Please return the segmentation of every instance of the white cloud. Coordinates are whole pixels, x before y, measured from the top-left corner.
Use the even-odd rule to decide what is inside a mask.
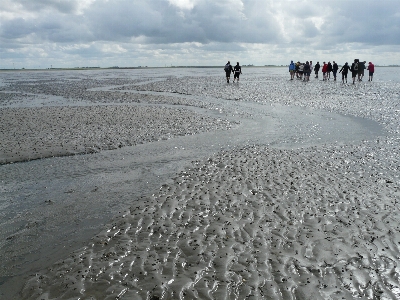
[[[114,45],[108,44],[106,44],[101,47],[101,50],[106,53],[112,53],[119,54],[127,52],[127,50],[123,47],[120,45],[112,44]]]
[[[323,17],[321,16],[317,16],[315,17],[311,17],[309,18],[318,30],[322,30],[321,29],[324,23],[325,22]]]
[[[194,7],[197,1],[195,0],[168,0],[169,3],[181,9],[190,10]]]
[[[1,0],[0,5],[0,68],[9,67],[17,61],[26,61],[25,65],[37,65],[21,49],[42,49],[34,52],[40,61],[44,56],[65,64],[71,62],[74,66],[89,59],[104,66],[113,65],[135,65],[138,60],[150,66],[164,66],[169,59],[174,65],[187,65],[191,64],[208,65],[224,61],[227,55],[238,56],[237,60],[255,64],[281,64],[294,59],[314,56],[315,60],[335,56],[349,60],[358,52],[366,56],[368,52],[380,64],[393,63],[393,59],[400,61],[398,50],[400,43],[400,14],[398,8],[398,0],[369,0],[359,1],[327,0],[323,1],[311,0],[218,0],[34,0]],[[379,62],[378,49],[385,51]]]

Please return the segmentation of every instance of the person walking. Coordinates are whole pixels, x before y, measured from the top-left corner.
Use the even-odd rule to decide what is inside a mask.
[[[316,75],[315,78],[318,78],[318,74],[320,67],[320,66],[319,62],[317,62],[314,68],[315,74]]]
[[[295,70],[296,78],[299,78],[299,72],[300,62],[299,61],[295,63]]]
[[[236,78],[238,83],[239,81],[239,75],[242,74],[241,69],[241,65],[240,67],[239,62],[237,62],[236,66],[234,68],[234,76],[233,83],[235,83],[235,80]]]
[[[369,72],[369,80],[367,81],[372,81],[374,72],[374,64],[371,62],[370,61],[367,68]]]
[[[226,72],[226,77],[227,83],[229,83],[230,77],[230,75],[233,71],[233,69],[231,65],[230,66],[230,61],[228,61],[224,68],[225,74]]]
[[[334,81],[336,81],[336,77],[338,69],[338,66],[336,62],[334,61],[333,60],[332,70],[334,78]]]
[[[364,75],[364,71],[366,67],[365,66],[365,62],[363,62],[359,61],[358,64],[358,81],[362,81],[362,79]]]
[[[348,72],[350,69],[350,67],[347,62],[342,66],[342,67],[339,72],[340,73],[342,73],[342,83],[345,83],[345,79],[347,84],[347,78]]]
[[[295,69],[295,65],[293,61],[291,61],[291,64],[290,62],[289,66],[290,80],[293,80],[294,78]]]
[[[300,63],[298,71],[299,77],[300,81],[301,80],[303,79],[304,67],[304,63]]]
[[[325,63],[327,62],[323,62],[322,72],[323,74],[323,81],[326,81],[327,79],[328,64]]]
[[[350,69],[352,73],[353,84],[355,84],[355,79],[358,73],[358,65],[359,61],[358,59],[354,59],[354,62],[352,64]]]
[[[332,71],[333,70],[332,65],[329,61],[328,63],[327,70],[327,77],[329,81],[330,77],[330,74]]]
[[[303,69],[304,77],[304,81],[309,81],[309,79],[311,71],[310,65],[308,61],[306,61],[306,62]]]

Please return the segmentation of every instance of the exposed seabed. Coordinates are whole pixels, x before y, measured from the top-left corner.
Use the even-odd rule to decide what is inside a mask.
[[[397,299],[399,295],[396,266],[398,258],[398,140],[398,84],[394,82],[361,83],[353,87],[331,82],[290,82],[281,74],[254,74],[242,77],[240,83],[227,85],[212,69],[198,75],[151,73],[132,74],[128,72],[94,73],[98,77],[84,78],[86,73],[59,73],[57,82],[47,82],[44,73],[37,78],[7,79],[6,92],[15,96],[7,98],[2,90],[2,120],[8,120],[11,130],[3,131],[3,141],[19,142],[21,163],[1,165],[3,220],[1,227],[3,258],[1,295],[27,299],[73,299],[77,298],[108,299],[276,299],[376,299]],[[66,151],[61,158],[49,152],[53,142],[66,137],[70,141],[58,151]],[[43,145],[37,151],[44,159],[31,160],[28,142]],[[60,124],[72,130],[64,133],[58,128]],[[20,136],[29,131],[31,140]],[[31,121],[24,123],[21,113]],[[87,126],[79,126],[89,118]]]

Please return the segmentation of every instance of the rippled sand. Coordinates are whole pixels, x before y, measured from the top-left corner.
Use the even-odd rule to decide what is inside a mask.
[[[352,299],[360,297],[367,299],[395,299],[399,296],[397,268],[400,242],[397,186],[390,178],[378,173],[373,166],[366,171],[363,166],[373,163],[373,158],[358,147],[313,149],[294,151],[275,150],[263,147],[248,147],[235,151],[221,153],[201,162],[176,177],[173,184],[164,184],[156,194],[142,199],[115,219],[104,231],[94,237],[87,247],[64,259],[42,274],[33,277],[23,291],[24,299],[47,298],[73,299],[91,297],[95,299],[157,299],[247,299]]]
[[[265,78],[253,77],[236,85],[222,85],[223,77],[218,84],[205,77],[185,77],[158,81],[139,85],[129,82],[117,89],[182,94],[254,102],[267,105],[281,104],[313,108],[316,115],[319,110],[328,110],[373,119],[387,129],[388,135],[351,144],[335,143],[304,148],[276,149],[263,145],[244,145],[228,151],[222,151],[194,162],[169,182],[161,185],[158,191],[132,202],[130,209],[119,214],[83,248],[78,250],[37,274],[32,274],[21,292],[22,299],[356,299],[400,299],[400,287],[398,267],[400,238],[399,231],[399,159],[398,84],[381,82],[352,86],[329,82],[289,82],[285,77],[277,75]],[[235,106],[225,108],[229,114],[236,113]],[[203,107],[214,106],[215,102],[211,101]]]

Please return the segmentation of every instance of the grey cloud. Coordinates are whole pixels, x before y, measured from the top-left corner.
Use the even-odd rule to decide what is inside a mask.
[[[96,2],[87,13],[88,24],[91,30],[96,37],[103,40],[116,40],[125,39],[133,37],[146,36],[162,36],[163,24],[165,17],[162,13],[170,15],[172,11],[168,11],[168,5],[163,1],[156,1],[161,4],[157,7],[155,1],[132,1],[120,0],[116,6],[114,2]]]
[[[40,11],[46,9],[53,9],[59,12],[68,14],[69,13],[74,13],[76,10],[78,6],[78,0],[23,0],[14,0],[15,3],[18,3],[22,5],[24,9],[30,11],[30,12],[35,11]]]
[[[277,21],[297,20],[296,27],[291,35],[292,43],[301,43],[306,39],[319,39],[319,44],[330,43],[347,43],[357,42],[375,45],[400,43],[400,18],[397,7],[397,2],[389,0],[384,4],[380,1],[304,1],[296,2],[284,0],[278,3],[271,1],[255,1],[243,0],[243,6],[238,2],[206,0],[198,2],[193,10],[181,10],[164,0],[130,0],[108,1],[101,0],[95,1],[82,17],[71,14],[77,9],[77,0],[69,1],[47,0],[15,0],[27,9],[34,10],[54,9],[64,14],[48,12],[29,20],[17,19],[1,22],[1,35],[5,38],[20,38],[33,33],[43,40],[56,42],[91,41],[101,40],[126,42],[133,38],[141,37],[143,42],[156,44],[194,42],[204,43],[217,42],[232,43],[282,43],[282,33]],[[309,20],[313,17],[323,17],[324,23],[320,30]],[[277,20],[276,13],[280,13],[284,20]]]
[[[258,16],[251,16],[247,20],[238,7],[226,5],[213,1],[202,1],[190,11],[182,11],[165,1],[151,0],[145,2],[120,0],[118,7],[113,6],[111,2],[99,3],[94,6],[90,12],[91,28],[95,35],[103,40],[123,39],[142,36],[150,43],[171,43],[194,42],[207,43],[215,41],[224,42],[256,42],[263,43],[275,41],[277,36],[277,27],[272,16],[268,15]]]
[[[329,45],[341,43],[361,43],[371,45],[396,44],[400,44],[400,16],[398,6],[398,1],[394,0],[375,1],[369,0],[364,1],[282,1],[282,8],[286,7],[286,16],[288,20],[295,20],[298,25],[296,28],[296,36],[293,37],[293,42],[297,43],[299,38],[313,36],[319,38],[318,46],[325,47],[327,42]],[[308,19],[312,18],[321,18],[324,22],[319,31],[310,24],[306,25]]]
[[[248,0],[198,0],[192,10],[185,10],[170,4],[168,0],[96,0],[83,10],[78,0],[4,0],[6,4],[0,6],[0,12],[7,12],[7,18],[0,19],[0,52],[2,58],[15,57],[19,49],[31,45],[45,56],[58,56],[79,57],[85,60],[91,57],[98,59],[113,57],[113,46],[117,45],[128,50],[124,55],[133,57],[148,58],[151,62],[159,53],[163,57],[172,57],[190,55],[203,53],[205,57],[230,52],[235,53],[248,51],[247,47],[252,48],[252,43],[261,44],[253,47],[253,53],[268,48],[275,52],[277,57],[291,56],[299,51],[325,51],[323,52],[354,51],[354,46],[375,49],[379,46],[400,45],[400,17],[397,0],[366,0],[362,1],[304,0],[264,0],[260,1]],[[5,7],[7,3],[22,4],[21,14],[16,13],[14,4]]]
[[[68,15],[54,15],[49,13],[47,14],[42,14],[40,18],[28,19],[18,18],[3,22],[0,28],[0,36],[4,39],[21,39],[26,38],[30,35],[34,35],[37,43],[49,41],[52,42],[59,42],[63,43],[68,42],[88,42],[94,39],[88,29],[82,16]]]
[[[300,21],[297,25],[295,34],[291,37],[292,39],[292,43],[300,46],[305,45],[309,45],[310,41],[314,38],[320,35],[320,32],[316,27],[314,23],[307,19]],[[325,37],[324,41],[326,42],[327,40]]]
[[[35,31],[35,25],[30,22],[29,22],[22,18],[16,18],[6,22],[2,22],[0,29],[0,33],[2,38],[9,39],[17,39],[23,37],[30,34]]]
[[[87,58],[94,57],[102,57],[104,54],[98,47],[94,45],[90,45],[90,46],[82,48],[72,48],[64,50],[65,53],[69,55],[77,55],[81,57]]]
[[[40,28],[36,34],[46,41],[61,43],[87,43],[93,41],[93,36],[91,32],[87,26],[83,17],[79,16],[64,16],[60,18],[54,17],[48,18],[47,22],[43,22],[39,24]]]
[[[341,2],[341,6],[337,7],[334,11],[335,13],[330,15],[328,20],[323,27],[323,34],[326,36],[332,36],[336,41],[362,43],[373,45],[392,44],[400,44],[400,16],[397,1],[366,1],[362,2],[356,1],[347,1]]]
[[[255,43],[279,43],[282,35],[273,10],[254,1],[245,2],[245,6],[235,5],[228,5],[228,2],[202,1],[190,11],[180,11],[177,7],[169,5],[167,1],[152,0],[144,1],[133,1],[121,0],[116,3],[112,1],[96,1],[84,17],[59,15],[54,18],[51,14],[44,15],[44,18],[30,21],[31,25],[25,26],[23,21],[20,25],[17,21],[4,25],[3,36],[12,36],[16,34],[20,37],[24,34],[35,32],[40,36],[51,41],[60,42],[64,41],[72,42],[74,38],[74,31],[78,40],[82,40],[83,29],[85,39],[112,41],[126,41],[132,38],[143,37],[144,42],[161,44],[168,43],[197,42],[202,43],[218,42]],[[299,36],[314,37],[319,33],[311,22],[299,22],[300,26],[298,30]],[[309,7],[305,6],[299,11],[308,11]],[[49,1],[38,1],[43,5]]]

